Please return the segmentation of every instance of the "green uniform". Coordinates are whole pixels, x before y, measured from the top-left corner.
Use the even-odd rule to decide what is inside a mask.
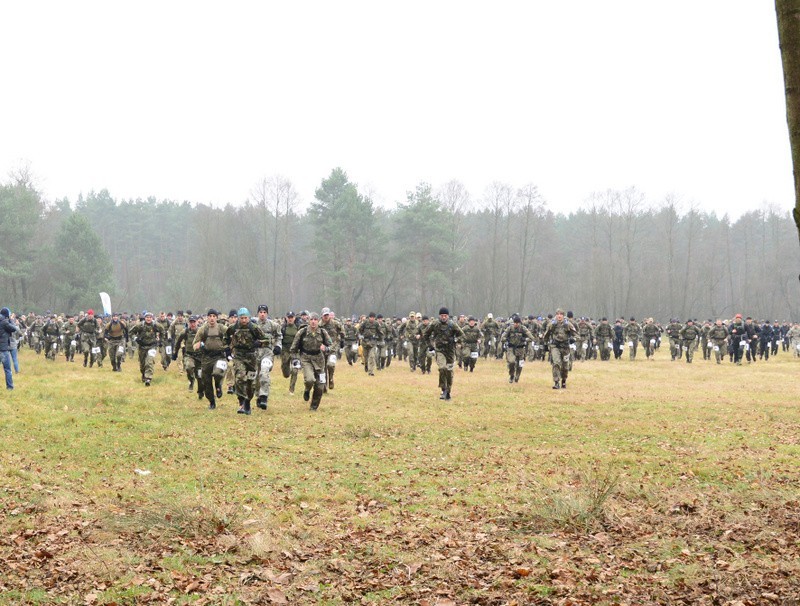
[[[641,337],[641,327],[635,321],[631,321],[625,326],[624,333],[624,337],[628,347],[629,347],[629,360],[634,361],[637,353],[639,341]]]
[[[341,344],[343,347],[343,340],[344,328],[341,322],[334,318],[329,318],[328,322],[320,321],[319,326],[327,332],[332,344],[331,351],[327,352],[326,358],[327,374],[326,372],[327,384],[327,388],[334,389],[334,381],[333,379],[338,358],[338,350]]]
[[[172,349],[172,344],[169,338],[170,326],[170,321],[167,317],[155,319],[155,323],[161,327],[164,337],[159,345],[158,350],[159,351],[161,364],[163,369],[166,371],[171,361]]]
[[[577,331],[574,325],[566,319],[560,321],[553,319],[546,327],[544,335],[544,340],[548,343],[551,357],[552,373],[555,389],[566,387],[566,381],[568,377],[570,352],[570,340],[575,338]]]
[[[104,333],[104,337],[108,342],[108,346],[113,372],[121,372],[121,364],[124,360],[125,356],[125,342],[128,337],[128,333],[127,324],[119,319],[116,323],[112,321],[105,328]]]
[[[358,328],[351,320],[347,320],[344,325],[343,330],[344,347],[345,357],[349,365],[353,365],[358,360]]]
[[[414,372],[418,364],[419,354],[420,350],[418,341],[416,337],[419,325],[415,317],[410,317],[405,323],[401,325],[400,332],[400,336],[404,341],[404,345],[408,358],[409,365],[412,372]]]
[[[300,328],[296,322],[289,323],[288,321],[284,321],[282,327],[282,337],[281,368],[284,378],[290,378],[289,393],[294,394],[298,372],[298,369],[292,365],[293,356],[290,350],[295,337]]]
[[[373,318],[369,318],[360,324],[359,328],[359,332],[362,348],[365,370],[371,376],[373,377],[377,362],[377,357],[379,343],[385,343],[384,338],[383,327]]]
[[[672,360],[680,359],[681,355],[681,338],[680,334],[682,327],[678,322],[670,322],[666,328],[666,332],[670,341],[670,351]]]
[[[281,334],[281,325],[277,322],[267,317],[262,320],[258,318],[251,319],[251,323],[255,323],[261,330],[264,336],[257,349],[256,354],[256,363],[259,407],[265,408],[271,391],[271,371],[274,364],[274,357],[276,348],[281,346],[282,335]]]
[[[141,377],[142,381],[148,386],[152,379],[158,345],[165,336],[162,327],[154,322],[149,323],[145,321],[132,328],[129,332],[130,337],[136,339],[138,346],[138,354]]]
[[[58,349],[61,326],[59,322],[55,319],[49,319],[44,325],[42,329],[43,345],[47,360],[55,361]]]
[[[209,401],[209,405],[212,409],[216,407],[216,398],[222,397],[222,382],[228,367],[228,361],[226,357],[226,339],[225,335],[227,327],[218,321],[213,328],[207,322],[201,326],[195,338],[195,344],[201,343],[200,351],[202,351],[200,376],[202,384],[203,393]]]
[[[233,355],[235,390],[240,406],[239,413],[250,414],[251,401],[255,394],[258,373],[257,366],[257,350],[261,349],[266,340],[264,332],[256,322],[250,320],[245,324],[241,319],[227,328],[224,341],[229,342]]]
[[[501,336],[500,342],[505,349],[506,360],[509,374],[509,383],[518,382],[526,357],[526,353],[529,343],[533,341],[533,333],[525,326],[520,322],[512,322],[512,324],[505,330]]]
[[[600,352],[600,357],[601,361],[608,361],[613,348],[614,332],[613,327],[606,321],[601,321],[596,330],[595,335]]]
[[[100,349],[97,345],[98,327],[94,316],[86,316],[77,323],[80,333],[81,350],[84,356],[84,366],[87,366],[87,360],[90,368],[97,360],[99,367]]]
[[[701,332],[700,328],[699,328],[693,324],[687,324],[680,332],[683,349],[686,353],[686,359],[687,363],[691,363],[696,349]]]
[[[588,351],[591,346],[592,336],[592,331],[590,323],[588,321],[581,319],[577,325],[576,349],[575,353],[578,360],[585,360],[590,356]]]
[[[462,330],[464,336],[461,351],[463,368],[473,373],[479,354],[479,349],[483,339],[483,333],[477,325],[472,326],[468,323]]]
[[[439,388],[443,391],[439,399],[450,400],[453,381],[456,344],[464,338],[463,330],[449,318],[445,323],[439,319],[431,322],[425,332],[425,341],[435,350],[435,357],[439,371]]]
[[[183,367],[189,382],[189,390],[192,390],[196,380],[198,397],[202,398],[204,394],[199,374],[201,366],[201,354],[194,351],[193,346],[195,337],[198,331],[197,324],[193,329],[189,323],[183,330],[179,332],[175,344],[175,350],[172,352],[175,359],[183,347]]]
[[[656,346],[661,332],[657,325],[651,322],[645,324],[642,330],[646,357],[650,360],[654,355]]]
[[[302,366],[303,376],[305,386],[304,399],[308,401],[312,391],[310,409],[317,410],[320,404],[323,393],[323,387],[327,384],[325,356],[332,344],[331,340],[326,331],[318,326],[314,329],[309,325],[305,325],[298,331],[290,348],[291,354],[299,355]]]
[[[725,355],[728,332],[727,328],[723,324],[717,325],[711,327],[708,333],[708,340],[711,345],[717,364],[720,364]]]
[[[74,360],[74,356],[77,346],[76,337],[77,339],[78,330],[77,323],[68,321],[62,324],[61,331],[61,335],[63,339],[63,350],[65,355],[66,361],[73,362]]]
[[[480,327],[484,335],[484,359],[490,355],[497,356],[498,345],[497,341],[501,331],[498,323],[492,318],[487,318]]]

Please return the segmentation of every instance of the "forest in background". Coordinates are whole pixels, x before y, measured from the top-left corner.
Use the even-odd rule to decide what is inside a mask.
[[[761,208],[731,220],[670,198],[653,202],[635,188],[597,192],[579,210],[568,215],[552,211],[533,183],[519,187],[495,181],[476,199],[456,180],[436,188],[421,182],[395,209],[381,209],[337,167],[321,183],[310,206],[302,209],[291,180],[277,176],[261,179],[244,205],[220,207],[159,199],[115,199],[106,189],[77,198],[45,202],[26,171],[20,171],[0,186],[0,291],[4,304],[18,310],[74,312],[99,305],[98,291],[110,292],[115,310],[124,311],[254,307],[265,302],[276,317],[290,309],[331,307],[339,316],[375,311],[388,315],[405,315],[411,310],[432,314],[444,303],[455,313],[546,314],[561,306],[592,317],[654,316],[657,320],[728,317],[740,312],[762,319],[800,320],[800,251],[789,209]]]

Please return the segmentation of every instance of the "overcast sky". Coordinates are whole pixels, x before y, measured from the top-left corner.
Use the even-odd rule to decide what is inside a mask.
[[[79,193],[107,188],[115,198],[154,197],[219,205],[243,203],[260,177],[280,174],[292,180],[305,206],[321,181],[337,165],[383,206],[392,206],[423,180],[437,186],[453,178],[463,182],[477,201],[491,181],[537,185],[552,210],[567,212],[581,206],[593,191],[636,186],[655,204],[671,193],[687,204],[735,216],[768,203],[787,210],[795,204],[774,2],[746,0],[599,1],[595,0],[494,2],[434,1],[370,2],[3,2],[1,8],[0,176],[28,161],[48,199],[67,197],[74,203]]]

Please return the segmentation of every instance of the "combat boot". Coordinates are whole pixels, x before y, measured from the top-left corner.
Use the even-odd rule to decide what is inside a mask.
[[[553,386],[552,389],[557,390],[561,388],[559,381],[555,381]]]
[[[258,408],[263,410],[267,410],[268,404],[268,396],[259,396],[257,399],[257,406]]]
[[[245,405],[246,400],[242,397],[238,398],[239,405],[239,409],[237,410],[237,414],[246,414]]]
[[[562,389],[566,389],[567,385],[566,384],[566,378],[562,378],[561,383],[561,387]]]

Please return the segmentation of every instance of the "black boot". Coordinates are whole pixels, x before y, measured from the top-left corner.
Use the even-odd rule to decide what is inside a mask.
[[[239,409],[237,410],[237,414],[247,414],[245,405],[246,401],[244,398],[240,397],[238,398],[239,404]]]
[[[213,397],[210,401],[208,409],[212,410],[216,409],[216,402],[214,398]],[[200,396],[201,400],[203,398],[202,393]]]
[[[268,396],[259,396],[257,399],[257,406],[259,409],[266,410],[268,406],[267,404],[268,400]]]
[[[566,378],[562,378],[561,383],[561,387],[562,389],[566,389]]]
[[[557,381],[555,381],[553,386],[552,389],[556,390],[560,389],[560,383]]]

